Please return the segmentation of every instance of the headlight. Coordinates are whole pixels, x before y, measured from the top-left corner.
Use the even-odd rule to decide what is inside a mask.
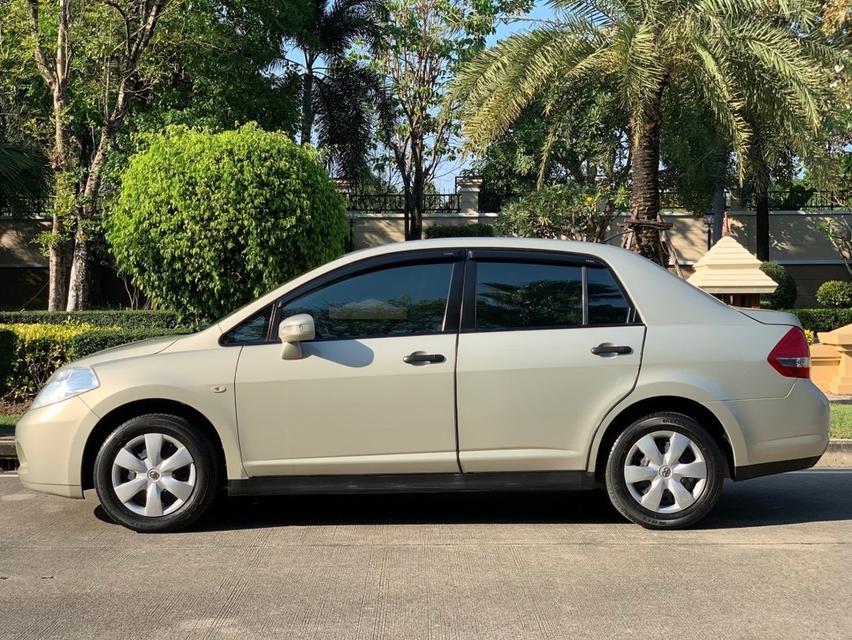
[[[60,369],[54,373],[32,403],[31,408],[33,409],[64,400],[96,388],[100,385],[96,375],[92,369],[85,367],[70,367]]]

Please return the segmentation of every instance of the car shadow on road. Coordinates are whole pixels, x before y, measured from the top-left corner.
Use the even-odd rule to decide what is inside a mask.
[[[582,492],[486,493],[360,495],[312,495],[247,498],[222,498],[216,502],[210,512],[188,530],[198,532],[292,526],[446,524],[628,524],[612,507],[604,490]],[[812,522],[852,520],[852,471],[787,474],[739,483],[726,482],[718,506],[694,528],[711,529],[771,526]],[[97,518],[110,521],[99,506],[95,511]]]

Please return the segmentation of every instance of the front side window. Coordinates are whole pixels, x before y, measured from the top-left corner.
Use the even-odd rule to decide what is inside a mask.
[[[454,264],[445,262],[407,265],[382,269],[350,277],[315,290],[285,304],[281,310],[280,319],[303,312],[314,317],[317,339],[332,339],[400,336],[442,332]]]
[[[578,326],[583,324],[583,306],[582,267],[573,265],[543,264],[512,262],[479,262],[476,268],[475,325],[477,330],[500,330]]]

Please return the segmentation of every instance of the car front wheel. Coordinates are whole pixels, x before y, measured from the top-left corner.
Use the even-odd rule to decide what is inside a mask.
[[[694,419],[683,414],[663,412],[647,416],[631,424],[616,440],[610,452],[606,467],[606,488],[611,501],[617,510],[629,520],[651,529],[683,528],[696,523],[708,514],[718,500],[724,479],[723,459],[719,447],[711,435]]]
[[[95,462],[95,487],[103,508],[113,520],[135,531],[144,532],[162,532],[186,528],[206,511],[216,495],[218,472],[215,453],[209,442],[182,417],[163,414],[148,414],[128,420],[113,431],[102,445]]]

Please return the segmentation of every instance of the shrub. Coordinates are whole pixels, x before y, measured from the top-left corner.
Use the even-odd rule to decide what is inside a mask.
[[[0,381],[0,390],[17,400],[31,398],[44,384],[52,373],[60,366],[104,349],[139,340],[164,335],[186,333],[187,329],[175,329],[99,327],[88,324],[28,324],[0,325],[0,372],[4,373]]]
[[[22,311],[0,312],[0,324],[82,324],[107,327],[162,329],[172,329],[180,326],[177,315],[173,312],[156,310],[94,310],[90,311],[57,312],[39,311]]]
[[[818,289],[816,293],[817,302],[822,306],[828,308],[841,308],[852,307],[852,282],[835,280],[823,283]]]
[[[427,227],[425,231],[426,239],[464,237],[494,237],[494,229],[492,225],[481,223],[468,223],[470,224],[448,225],[435,225]]]
[[[786,269],[781,265],[771,262],[764,262],[761,266],[762,271],[778,284],[776,291],[771,294],[766,294],[761,296],[761,304],[771,309],[788,309],[795,305],[797,294],[797,289],[795,281]]]
[[[602,242],[606,237],[615,212],[615,202],[605,191],[599,192],[571,185],[558,185],[545,187],[527,194],[504,208],[497,217],[496,232],[510,236],[575,240]]]
[[[810,345],[817,343],[815,332],[810,329],[805,329],[804,331],[807,342]]]
[[[852,308],[833,309],[815,308],[797,308],[787,310],[791,313],[795,314],[800,320],[804,329],[819,332],[831,331],[838,328],[846,325],[852,323]]]
[[[247,125],[237,130],[213,134],[176,128],[153,139],[147,150],[132,157],[124,174],[115,210],[105,221],[106,237],[121,270],[158,306],[176,310],[180,318],[213,319],[284,282],[343,253],[348,232],[343,202],[314,150],[298,146],[284,134],[261,131],[256,125]]]

